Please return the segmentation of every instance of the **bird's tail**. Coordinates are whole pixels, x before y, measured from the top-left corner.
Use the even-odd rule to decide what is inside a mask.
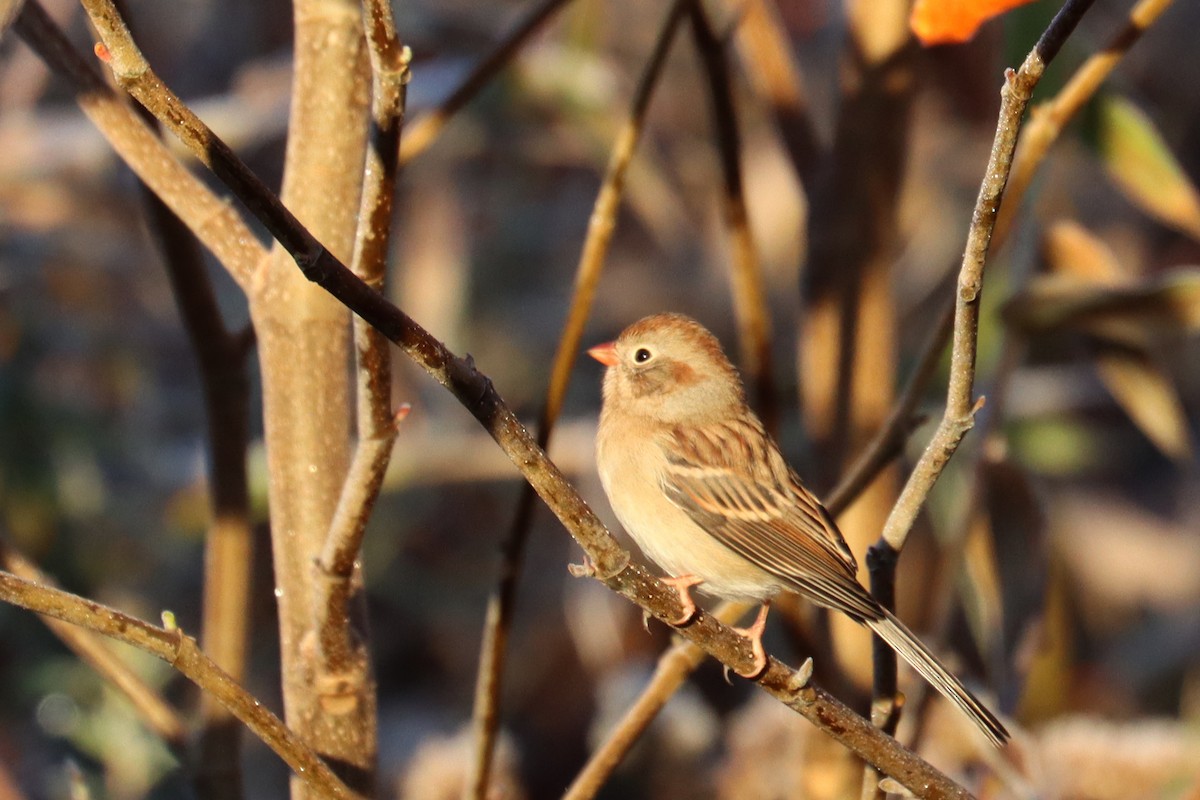
[[[1003,747],[1010,735],[995,715],[967,690],[961,682],[943,666],[927,647],[896,617],[885,610],[883,618],[864,622],[934,687],[964,712],[997,747]]]

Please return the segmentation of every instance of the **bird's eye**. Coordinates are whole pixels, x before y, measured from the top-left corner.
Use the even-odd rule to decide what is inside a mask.
[[[647,362],[652,358],[652,352],[648,349],[643,347],[637,349],[634,354],[634,361],[639,364]]]

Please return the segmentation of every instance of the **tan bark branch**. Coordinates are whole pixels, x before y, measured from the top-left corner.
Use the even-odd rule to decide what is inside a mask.
[[[729,70],[723,43],[715,33],[702,3],[694,2],[689,5],[689,15],[695,46],[707,79],[717,146],[723,181],[722,208],[733,246],[731,285],[742,364],[752,389],[752,395],[769,430],[777,431],[779,413],[771,364],[771,326],[763,282],[761,264],[750,224],[745,198],[740,141]]]
[[[200,649],[194,640],[178,629],[166,629],[157,627],[113,609],[66,592],[19,578],[8,572],[0,571],[0,600],[55,619],[91,630],[138,648],[165,661],[206,692],[215,697],[283,759],[299,779],[321,795],[337,798],[351,798],[353,793],[331,772],[330,768],[273,714],[235,682]]]
[[[398,424],[408,415],[407,403],[394,414],[391,407],[391,378],[389,342],[377,331],[356,316],[354,326],[358,440],[328,532],[316,564],[314,612],[317,635],[319,683],[335,697],[352,696],[351,685],[367,678],[355,665],[365,660],[355,652],[361,647],[347,622],[361,582],[355,575],[365,529],[380,490],[398,432]],[[364,157],[363,188],[351,266],[353,272],[378,291],[382,291],[391,241],[392,207],[398,168],[396,158],[406,103],[410,56],[397,37],[390,4],[383,0],[365,0],[366,38],[373,76],[370,140]]]
[[[884,528],[883,539],[890,547],[899,551],[930,488],[972,424],[976,403],[973,393],[979,312],[984,267],[992,233],[1010,169],[1022,115],[1050,57],[1054,55],[1079,18],[1091,4],[1091,0],[1069,0],[1018,71],[1007,70],[1002,94],[1002,105],[995,138],[973,215],[958,279],[947,404],[943,420],[916,466]]]
[[[145,725],[163,740],[181,758],[186,752],[187,727],[175,710],[127,664],[103,644],[99,636],[86,628],[70,624],[52,616],[42,615],[41,619],[60,640],[128,700]],[[53,586],[52,580],[23,556],[0,539],[0,567],[21,579],[32,583]]]
[[[441,132],[451,117],[479,92],[508,62],[534,33],[570,0],[543,0],[525,15],[489,54],[483,57],[462,82],[444,101],[435,108],[418,116],[408,128],[400,147],[399,160],[401,165],[406,164],[427,149]]]
[[[235,210],[192,175],[103,79],[90,62],[85,61],[36,0],[30,0],[23,5],[14,26],[16,31],[54,72],[66,80],[81,109],[124,161],[188,226],[204,245],[225,267],[244,289],[266,252]]]
[[[650,58],[639,81],[629,115],[616,138],[604,178],[595,201],[575,277],[572,300],[555,355],[545,401],[538,428],[538,446],[546,450],[558,419],[608,250],[625,186],[626,174],[640,140],[648,108],[688,0],[675,0],[661,29]],[[535,495],[528,483],[522,489],[512,524],[501,546],[501,573],[487,606],[475,692],[472,720],[475,742],[475,755],[467,785],[469,797],[482,798],[486,792],[499,722],[499,698],[506,647],[527,538],[533,516]]]

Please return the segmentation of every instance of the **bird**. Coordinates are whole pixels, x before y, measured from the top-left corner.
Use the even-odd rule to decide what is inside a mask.
[[[721,598],[762,604],[753,625],[735,630],[750,640],[756,667],[742,677],[757,678],[769,664],[761,641],[771,600],[782,592],[795,593],[822,607],[833,609],[870,628],[979,727],[993,745],[1003,747],[1010,735],[996,716],[963,685],[905,625],[858,582],[856,560],[830,513],[801,481],[746,401],[742,380],[715,336],[697,321],[678,313],[659,313],[631,324],[615,340],[591,347],[587,353],[606,367],[602,385],[602,404],[596,438],[596,460],[600,480],[617,519],[646,556],[668,573],[663,580],[677,592],[684,612],[672,625],[685,625],[698,614],[690,590]]]

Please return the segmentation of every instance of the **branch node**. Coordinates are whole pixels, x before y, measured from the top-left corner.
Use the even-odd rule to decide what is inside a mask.
[[[808,657],[790,677],[787,684],[787,691],[792,694],[797,694],[808,686],[808,683],[812,676],[814,667],[812,658]]]
[[[910,790],[891,777],[885,777],[878,782],[878,789],[887,794],[896,794],[906,798],[911,798],[916,796]]]
[[[569,563],[567,567],[569,574],[577,578],[588,578],[597,576],[595,566],[588,555],[585,552],[583,564]]]
[[[397,408],[393,416],[392,424],[394,429],[398,429],[399,425],[406,419],[412,410],[412,406],[410,403],[404,402]]]

